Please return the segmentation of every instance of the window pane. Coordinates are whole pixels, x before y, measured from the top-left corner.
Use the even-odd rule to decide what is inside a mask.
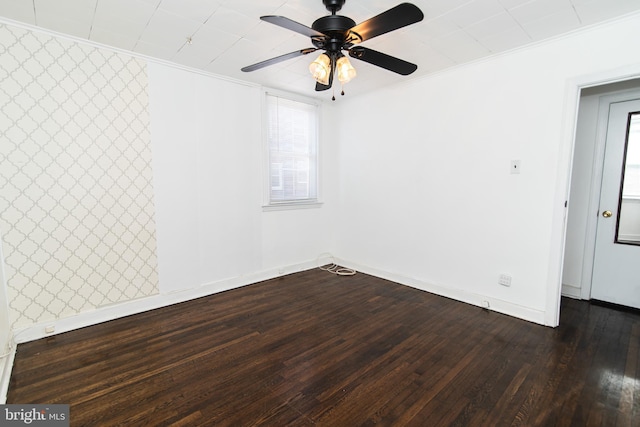
[[[640,198],[640,113],[632,113],[629,120],[627,146],[626,150],[625,171],[623,191],[623,198]]]
[[[619,204],[619,211],[617,227],[615,239],[616,243],[631,244],[640,245],[640,112],[629,113],[624,164],[624,173],[622,181],[622,192]]]
[[[269,167],[271,180],[269,197],[271,202],[279,202],[309,200],[315,200],[317,196],[316,182],[317,164],[316,154],[317,150],[317,106],[269,95],[267,95],[267,123],[268,129]]]

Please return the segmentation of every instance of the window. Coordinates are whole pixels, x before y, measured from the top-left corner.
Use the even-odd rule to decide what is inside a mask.
[[[317,157],[318,107],[316,103],[291,99],[267,93],[266,98],[266,147],[268,167],[267,202],[269,206],[284,205],[308,205],[318,202],[318,161]]]

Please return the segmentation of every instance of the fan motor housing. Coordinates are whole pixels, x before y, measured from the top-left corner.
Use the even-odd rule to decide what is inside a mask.
[[[340,35],[344,37],[348,30],[355,26],[357,24],[350,18],[339,15],[328,15],[330,16],[325,16],[318,19],[312,24],[312,28],[317,31],[330,36],[336,36]]]

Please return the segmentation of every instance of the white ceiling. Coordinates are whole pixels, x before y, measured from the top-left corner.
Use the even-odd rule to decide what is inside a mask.
[[[313,46],[305,36],[259,20],[261,15],[281,15],[308,26],[316,19],[328,13],[321,0],[0,0],[0,16],[62,33],[192,67],[216,74],[309,95],[332,96],[328,92],[315,93],[315,84],[308,72],[308,65],[316,54],[301,57],[249,73],[240,72],[240,68],[272,57]],[[417,64],[419,69],[409,77],[405,77],[357,60],[352,61],[359,75],[345,87],[345,91],[354,95],[372,90],[379,86],[403,81],[561,34],[640,10],[640,0],[412,0],[426,15],[423,21],[367,41],[362,45]],[[402,0],[348,0],[339,14],[347,16],[359,23],[399,4]]]

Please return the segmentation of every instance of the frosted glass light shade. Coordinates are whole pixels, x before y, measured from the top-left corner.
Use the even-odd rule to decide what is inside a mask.
[[[338,80],[343,84],[348,82],[354,78],[357,74],[355,69],[350,63],[346,56],[341,56],[337,61],[336,68]]]
[[[321,84],[328,85],[331,68],[331,62],[329,56],[323,53],[315,60],[310,64],[309,69],[314,79]]]

